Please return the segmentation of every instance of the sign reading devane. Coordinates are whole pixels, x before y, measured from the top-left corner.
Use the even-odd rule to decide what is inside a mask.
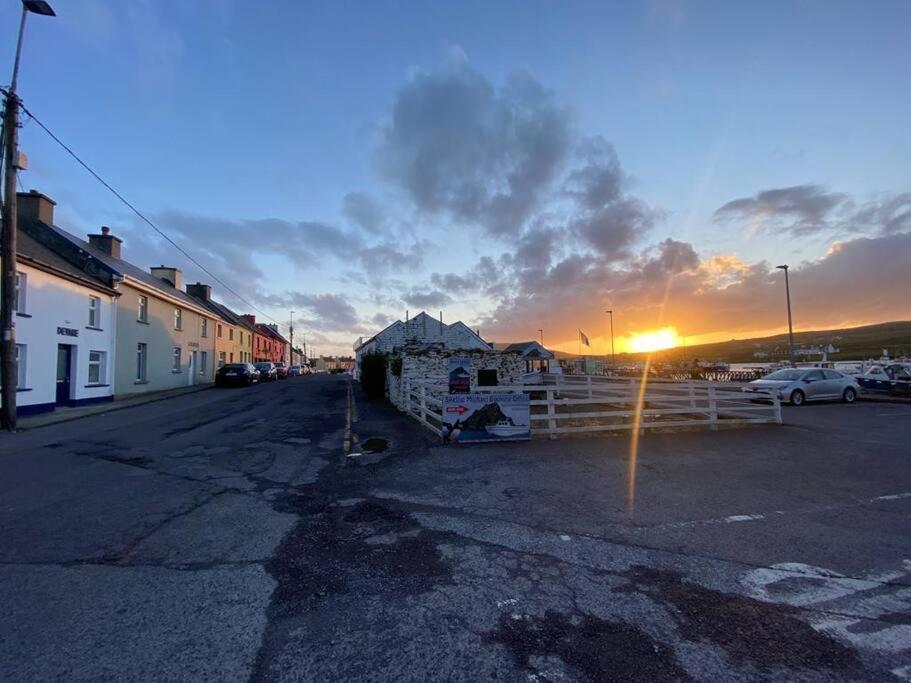
[[[528,395],[523,393],[468,393],[464,394],[450,394],[442,397],[442,435],[445,443],[465,443],[530,439],[530,409]]]

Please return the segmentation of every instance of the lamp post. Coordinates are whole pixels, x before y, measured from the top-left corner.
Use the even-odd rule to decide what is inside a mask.
[[[612,373],[615,369],[614,339],[613,320],[613,310],[606,310],[606,312],[610,318],[610,326],[611,348],[611,367]]]
[[[3,428],[12,431],[16,429],[16,395],[18,375],[16,353],[15,327],[13,321],[13,309],[16,304],[15,300],[17,211],[16,190],[18,164],[18,116],[19,102],[16,92],[18,75],[26,18],[29,12],[45,16],[56,16],[53,10],[45,0],[23,0],[12,78],[6,98],[3,120],[3,144],[5,171],[4,201],[2,210],[3,228],[0,238],[0,259],[2,266],[0,277],[0,329],[0,375],[2,407],[0,418]]]
[[[788,321],[789,333],[789,363],[793,368],[794,364],[794,352],[793,335],[792,318],[790,298],[789,287],[789,276],[788,274],[789,266],[785,264],[775,267],[784,271],[785,278]]]

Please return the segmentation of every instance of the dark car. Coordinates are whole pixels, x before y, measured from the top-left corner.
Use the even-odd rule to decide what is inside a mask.
[[[283,361],[279,361],[274,363],[276,369],[278,379],[287,379],[289,375],[289,368],[287,364]]]
[[[270,362],[262,362],[254,364],[254,366],[260,373],[260,381],[266,382],[267,381],[275,381],[278,377],[276,365]]]
[[[253,365],[246,363],[231,363],[218,368],[215,375],[215,382],[217,386],[228,386],[232,385],[249,386],[259,381],[260,377],[260,372]]]

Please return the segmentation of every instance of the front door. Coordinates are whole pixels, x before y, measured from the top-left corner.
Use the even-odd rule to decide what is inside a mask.
[[[190,352],[188,371],[188,385],[194,385],[196,380],[197,364],[197,351],[194,350]]]
[[[60,344],[57,351],[56,390],[56,405],[65,405],[70,401],[71,381],[71,358],[72,346]]]

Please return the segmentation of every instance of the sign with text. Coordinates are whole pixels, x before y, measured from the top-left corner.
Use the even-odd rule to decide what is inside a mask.
[[[449,360],[449,394],[466,394],[470,392],[470,379],[471,359],[467,357],[451,357]]]
[[[524,393],[465,393],[442,396],[442,434],[444,443],[468,443],[530,439],[530,408],[528,395]]]
[[[78,329],[62,327],[57,327],[57,333],[58,335],[74,337],[78,337]]]

